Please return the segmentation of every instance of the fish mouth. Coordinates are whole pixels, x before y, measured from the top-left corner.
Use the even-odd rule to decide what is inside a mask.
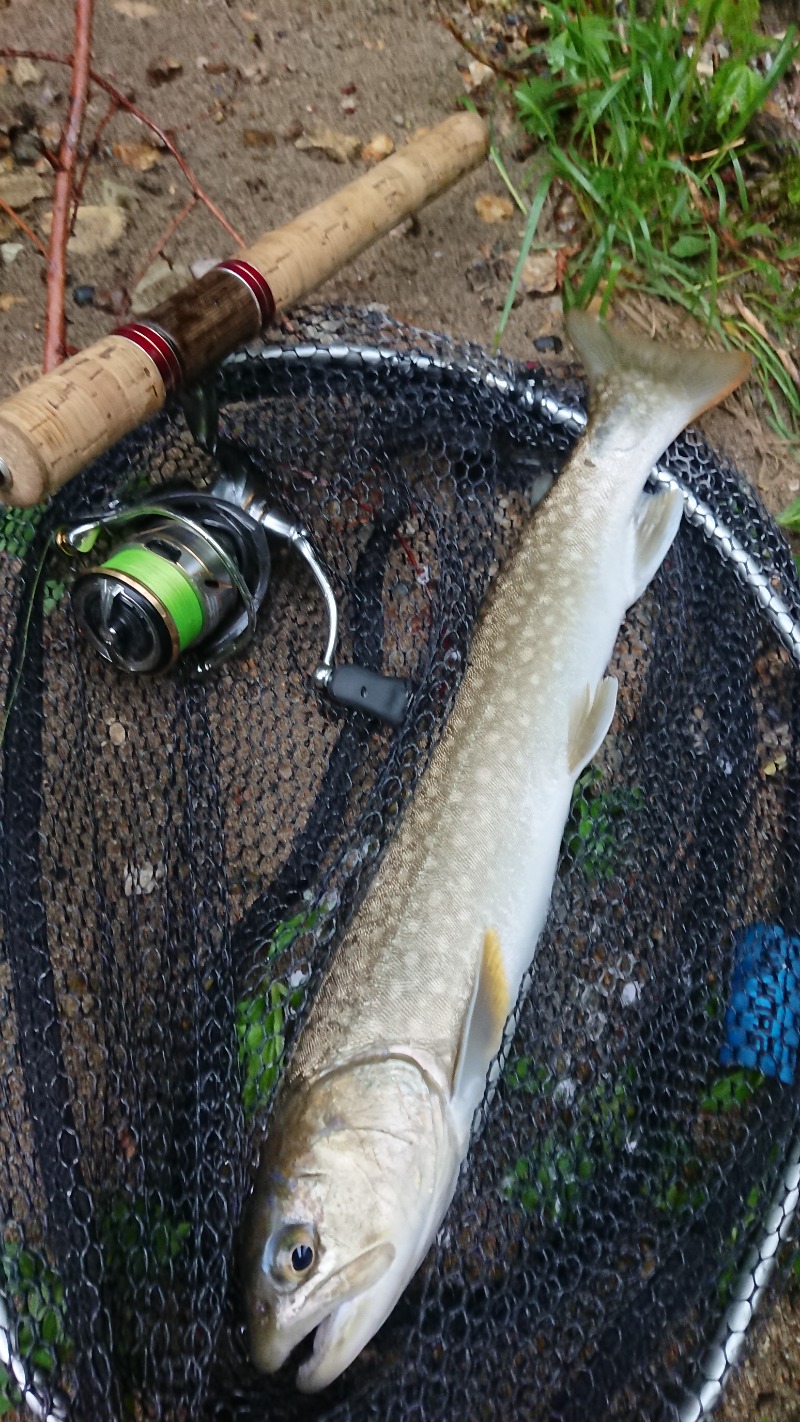
[[[342,1302],[320,1321],[313,1333],[311,1352],[299,1365],[296,1376],[296,1387],[302,1393],[316,1393],[337,1379],[362,1351],[385,1319],[396,1301],[393,1294],[388,1302],[374,1297],[370,1289],[365,1295]],[[312,1335],[308,1334],[307,1341],[311,1341]]]
[[[321,1378],[321,1374],[329,1348],[336,1335],[337,1318],[346,1305],[342,1304],[325,1317],[307,1336],[304,1344],[311,1344],[311,1353],[298,1367],[296,1377],[296,1384],[299,1391],[308,1393],[318,1391],[336,1376],[341,1369],[335,1373]]]
[[[314,1391],[325,1385],[314,1380],[335,1334],[337,1317],[344,1305],[340,1305],[323,1318],[312,1323],[305,1332],[299,1335],[296,1330],[288,1336],[272,1333],[260,1339],[257,1345],[251,1347],[251,1357],[259,1370],[269,1374],[277,1373],[292,1358],[297,1368],[297,1386],[302,1391]]]
[[[252,1361],[261,1372],[276,1373],[297,1348],[311,1346],[311,1354],[299,1366],[296,1384],[301,1391],[315,1392],[335,1379],[354,1358],[384,1320],[389,1309],[381,1307],[382,1297],[376,1301],[376,1294],[395,1258],[395,1248],[387,1242],[372,1247],[319,1283],[305,1298],[302,1305],[288,1316],[273,1305],[260,1300],[250,1313],[250,1350]],[[397,1300],[394,1290],[389,1307]]]

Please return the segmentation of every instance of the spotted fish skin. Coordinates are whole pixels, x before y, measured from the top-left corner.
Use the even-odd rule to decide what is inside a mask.
[[[571,313],[567,328],[589,371],[593,402],[588,430],[521,538],[482,611],[455,707],[425,776],[322,986],[279,1091],[274,1128],[265,1146],[247,1229],[245,1279],[252,1357],[262,1368],[278,1367],[298,1340],[319,1324],[312,1358],[299,1369],[298,1384],[310,1391],[325,1385],[348,1365],[385,1319],[427,1250],[449,1202],[499,1044],[546,917],[574,783],[603,740],[613,717],[617,683],[605,673],[622,618],[658,568],[677,531],[683,506],[679,492],[643,493],[650,469],[688,420],[732,390],[748,372],[747,358],[704,351],[675,352],[607,331],[583,313]],[[303,1219],[315,1242],[313,1271],[283,1295],[271,1276],[276,1242],[290,1219]],[[348,1269],[357,1258],[366,1269],[382,1246],[389,1259],[380,1277],[354,1292]],[[387,1203],[387,1175],[399,1172],[405,1186]]]

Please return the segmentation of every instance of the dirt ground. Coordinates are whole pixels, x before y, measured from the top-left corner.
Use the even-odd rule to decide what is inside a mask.
[[[93,63],[173,135],[205,190],[247,242],[288,219],[367,168],[361,157],[342,163],[296,145],[323,125],[366,143],[384,133],[398,146],[420,126],[433,124],[456,108],[469,58],[438,20],[438,8],[421,0],[98,0]],[[486,165],[350,266],[319,293],[322,300],[380,304],[401,319],[490,345],[509,280],[503,254],[514,254],[522,234],[522,215],[489,226],[475,211],[476,196],[505,193],[498,174]],[[161,150],[148,157],[140,147],[149,137],[131,118],[118,115],[108,127],[87,184],[85,203],[118,211],[118,238],[69,259],[73,290],[94,287],[93,304],[68,303],[70,343],[79,348],[115,326],[114,295],[151,269],[159,238],[187,201],[189,189],[175,162]],[[720,1415],[727,1422],[795,1422],[800,1418],[800,1310],[788,1299],[777,1307]],[[0,153],[0,170],[41,175],[46,195],[24,207],[25,220],[41,235],[45,230],[49,176],[30,135],[63,113],[70,71],[49,63],[20,72],[9,63],[0,86],[0,120],[12,134],[10,152]],[[10,263],[0,261],[0,395],[26,381],[41,358],[44,307],[43,262],[27,239],[1,225],[4,248],[22,242]],[[754,479],[772,510],[783,507],[800,492],[800,467],[760,423],[758,397],[747,392],[707,419],[707,433]],[[0,44],[69,55],[73,6],[64,0],[0,0]],[[231,255],[233,240],[200,205],[166,243],[165,253],[180,282],[182,267]],[[561,297],[525,297],[513,311],[502,346],[505,354],[532,360],[535,339],[560,332]],[[630,302],[626,313],[642,327],[687,337],[686,316]],[[513,177],[521,176],[506,109],[490,86],[486,96]],[[106,111],[102,94],[91,102],[88,133]],[[145,307],[167,294],[164,284],[150,290]]]

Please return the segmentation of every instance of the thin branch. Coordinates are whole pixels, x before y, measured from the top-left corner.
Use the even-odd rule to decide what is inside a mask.
[[[133,291],[156,257],[160,256],[166,243],[198,203],[198,196],[194,192],[182,209],[170,222],[165,230],[151,249],[142,265],[130,282],[127,289],[124,311],[127,312],[130,305],[130,292]]]
[[[74,186],[73,221],[79,205],[82,200],[91,162],[98,149],[101,136],[109,122],[118,110],[119,106],[116,100],[112,98],[105,114],[99,123],[91,142],[88,146],[80,174]]]
[[[92,81],[112,97],[135,118],[152,131],[172,154],[188,181],[196,198],[203,203],[239,246],[243,248],[247,245],[244,238],[236,231],[221,211],[208,196],[201,186],[172,138],[134,104],[101,75],[92,72]]]
[[[92,83],[109,95],[122,108],[155,134],[175,159],[188,181],[195,195],[206,207],[240,247],[246,247],[246,241],[233,227],[213,201],[208,197],[172,138],[142,111],[104,76],[90,69],[89,74]],[[29,58],[38,62],[70,65],[72,60],[49,51],[0,46],[0,58]]]
[[[452,36],[456,41],[472,58],[503,77],[515,80],[519,79],[522,70],[522,66],[515,67],[502,64],[463,35],[452,18],[440,15],[440,23]]]
[[[47,263],[47,289],[43,370],[47,373],[64,360],[66,352],[66,312],[67,244],[71,228],[73,183],[82,129],[87,105],[91,56],[94,0],[75,0],[75,37],[69,107],[61,138],[54,187],[51,230]]]
[[[48,254],[47,249],[40,239],[24,221],[15,210],[11,207],[0,197],[0,209],[20,228],[36,247],[42,255],[46,258]]]

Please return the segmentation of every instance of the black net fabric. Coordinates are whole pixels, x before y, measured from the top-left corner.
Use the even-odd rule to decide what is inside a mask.
[[[325,641],[325,612],[310,575],[292,551],[273,546],[272,582],[253,645],[206,680],[129,678],[102,662],[76,631],[52,530],[82,512],[178,479],[205,486],[215,470],[174,411],[129,437],[63,491],[38,522],[6,519],[0,556],[0,656],[7,720],[2,748],[0,1153],[0,1395],[12,1409],[80,1419],[475,1419],[692,1418],[738,1353],[754,1303],[785,1262],[797,1193],[798,1136],[800,680],[792,651],[800,600],[791,554],[742,475],[689,433],[661,464],[694,498],[670,556],[621,629],[612,665],[621,687],[613,730],[577,787],[549,917],[496,1091],[433,1249],[385,1327],[339,1381],[313,1399],[295,1392],[292,1369],[264,1379],[247,1362],[234,1241],[280,1070],[338,942],[400,818],[452,707],[481,601],[576,437],[581,389],[363,314],[311,313],[291,342],[238,355],[219,373],[223,435],[248,456],[272,503],[306,525],[337,592],[345,658],[412,680],[412,703],[398,730],[330,705],[310,678]]]

